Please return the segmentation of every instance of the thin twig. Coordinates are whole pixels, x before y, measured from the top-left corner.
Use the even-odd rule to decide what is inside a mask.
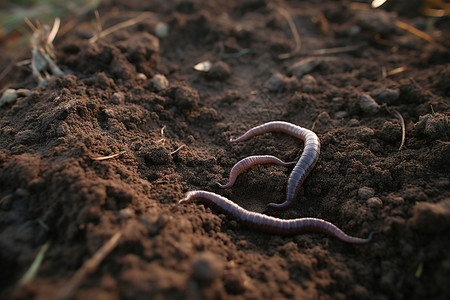
[[[107,156],[95,157],[96,158],[91,157],[92,160],[96,161],[100,161],[114,158],[126,152],[127,151],[121,151],[121,152],[111,155]]]
[[[41,265],[44,258],[46,252],[50,246],[51,243],[50,238],[41,248],[38,253],[35,259],[30,267],[24,275],[19,281],[17,284],[19,287],[24,285],[31,281],[36,275]]]
[[[70,280],[59,289],[54,299],[59,300],[66,300],[72,298],[79,287],[88,276],[96,271],[101,263],[105,258],[108,255],[115,249],[118,244],[119,240],[122,235],[122,231],[119,231],[110,238],[91,258],[84,262],[82,266],[77,270]]]
[[[301,39],[294,22],[291,15],[290,14],[286,9],[282,8],[277,8],[278,12],[285,18],[288,23],[296,44],[294,50],[288,53],[280,54],[277,59],[285,60],[283,59],[288,59],[300,53],[301,47]]]

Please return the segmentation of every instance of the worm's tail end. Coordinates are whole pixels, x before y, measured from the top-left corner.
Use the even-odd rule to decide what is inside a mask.
[[[282,203],[271,203],[267,204],[267,209],[265,210],[271,210],[269,209],[276,210],[284,210],[290,208],[293,204],[295,202],[291,201],[286,201]]]
[[[229,183],[225,184],[222,184],[218,182],[216,182],[216,184],[219,188],[226,189],[230,188],[230,187],[233,185]]]
[[[366,242],[370,242],[372,239],[373,235],[379,233],[378,231],[374,230],[370,232],[369,235],[366,240],[368,241]]]

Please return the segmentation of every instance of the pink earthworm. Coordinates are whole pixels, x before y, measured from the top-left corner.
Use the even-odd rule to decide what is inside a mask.
[[[329,235],[347,243],[360,244],[365,244],[370,242],[375,231],[372,231],[366,239],[349,236],[332,223],[316,218],[301,218],[286,220],[277,218],[259,213],[251,212],[234,203],[228,199],[215,193],[204,191],[189,191],[179,203],[190,203],[196,201],[201,201],[211,206],[216,209],[221,210],[231,215],[236,218],[246,226],[253,229],[266,233],[289,236],[303,233],[316,232],[321,232]]]
[[[301,185],[316,163],[318,159],[320,151],[320,141],[316,134],[312,131],[294,124],[282,121],[272,121],[253,128],[249,130],[241,136],[235,139],[230,139],[230,142],[237,142],[246,140],[254,136],[269,132],[282,132],[303,140],[304,144],[303,152],[291,173],[288,180],[286,201],[282,203],[269,203],[267,207],[275,209],[286,209],[293,205]]]
[[[223,185],[217,182],[220,188],[225,188],[223,189],[231,188],[234,184],[239,174],[243,172],[252,166],[258,164],[265,164],[274,163],[283,166],[287,167],[296,164],[296,161],[289,162],[285,162],[274,156],[268,155],[258,155],[254,156],[250,156],[245,158],[241,160],[233,166],[230,172],[228,184]]]

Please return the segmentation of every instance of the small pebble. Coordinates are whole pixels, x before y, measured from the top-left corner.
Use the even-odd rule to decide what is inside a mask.
[[[301,60],[293,65],[288,69],[289,73],[290,73],[296,76],[296,77],[300,79],[301,78],[306,74],[310,72],[321,64],[322,60],[312,57]]]
[[[203,72],[207,72],[211,69],[212,65],[213,64],[209,61],[204,61],[197,64],[193,67],[196,71]]]
[[[374,130],[370,128],[365,127],[360,130],[360,136],[362,140],[369,140],[375,134]]]
[[[360,121],[356,119],[351,119],[348,121],[348,125],[352,127],[355,127],[360,125]]]
[[[33,93],[28,89],[21,88],[16,90],[19,96],[26,97],[30,96]]]
[[[338,107],[344,104],[345,102],[345,100],[341,97],[334,97],[330,100],[332,100],[332,104],[336,106],[334,107]]]
[[[166,23],[162,22],[158,22],[156,25],[155,30],[155,35],[159,38],[164,38],[168,36],[169,32],[169,25]]]
[[[301,87],[302,90],[307,93],[312,93],[316,90],[317,82],[316,80],[312,75],[308,74],[304,76],[303,76],[300,81]]]
[[[330,116],[327,112],[323,111],[325,112],[321,112],[317,117],[317,121],[318,123],[327,124],[331,121],[331,117]]]
[[[367,94],[361,94],[360,96],[360,100],[359,105],[363,112],[368,113],[377,113],[380,108],[380,107],[376,101],[370,96]]]
[[[219,80],[217,81],[225,80],[231,76],[231,72],[230,68],[228,64],[222,61],[217,61],[219,62],[214,63],[209,70],[209,71],[204,73],[206,78],[210,80]]]
[[[15,102],[18,96],[18,94],[16,90],[12,89],[6,89],[0,99],[0,107],[6,104]]]
[[[136,80],[140,81],[144,81],[147,80],[147,76],[145,74],[141,73],[137,73],[136,78]]]
[[[152,84],[156,91],[161,91],[168,88],[169,87],[169,83],[167,79],[164,75],[160,74],[156,74],[152,79]]]
[[[405,201],[403,197],[393,194],[389,194],[387,198],[385,199],[390,203],[399,205],[397,204],[403,204]]]
[[[210,252],[204,252],[196,254],[192,262],[193,272],[193,277],[203,284],[208,285],[210,284],[220,276],[221,276],[223,270],[223,266],[217,256]]]
[[[358,36],[361,32],[362,31],[360,26],[355,25],[353,26],[349,29],[349,32],[348,32],[350,36]]]
[[[17,190],[16,188],[15,194],[14,192],[15,196],[24,197],[28,197],[30,195],[29,191],[23,188],[18,188]]]
[[[377,89],[373,91],[370,93],[373,98],[379,103],[383,103],[390,104],[394,103],[399,97],[400,95],[400,90],[398,89],[387,89],[381,88],[383,89]]]
[[[265,84],[265,86],[269,91],[274,92],[281,91],[283,88],[283,84],[285,77],[285,76],[278,72],[277,72],[273,74],[272,75]]]
[[[423,134],[435,139],[440,139],[447,142],[450,138],[450,118],[443,114],[437,113],[429,114],[419,117],[419,121],[415,125],[419,132],[423,132]]]
[[[382,200],[378,197],[370,197],[366,202],[370,208],[374,208],[378,209],[382,207],[383,205],[383,204]]]
[[[374,196],[375,192],[376,191],[372,188],[366,186],[359,188],[358,193],[358,195],[363,199],[369,199],[369,198]]]
[[[346,117],[348,117],[348,115],[349,115],[347,111],[339,111],[334,114],[334,119],[342,119]]]
[[[277,72],[273,74],[265,84],[265,86],[269,91],[274,92],[278,92],[284,90],[293,90],[297,88],[298,86],[298,81],[296,77],[288,77],[280,73]]]
[[[119,217],[122,219],[129,219],[134,217],[135,215],[135,213],[133,209],[129,208],[124,208],[119,211]]]
[[[118,92],[114,93],[111,99],[111,101],[112,103],[118,105],[116,104],[120,104],[124,102],[125,97],[123,93],[121,92]]]

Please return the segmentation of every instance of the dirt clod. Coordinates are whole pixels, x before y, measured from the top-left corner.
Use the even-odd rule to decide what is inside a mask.
[[[436,204],[424,202],[417,202],[414,207],[414,212],[411,221],[412,227],[418,231],[430,234],[438,234],[441,232],[447,231],[450,227],[450,199],[446,199]]]
[[[192,261],[193,275],[195,279],[204,284],[209,284],[216,280],[221,274],[223,270],[223,265],[213,253],[209,252],[203,252],[205,253],[200,253],[195,256]]]

